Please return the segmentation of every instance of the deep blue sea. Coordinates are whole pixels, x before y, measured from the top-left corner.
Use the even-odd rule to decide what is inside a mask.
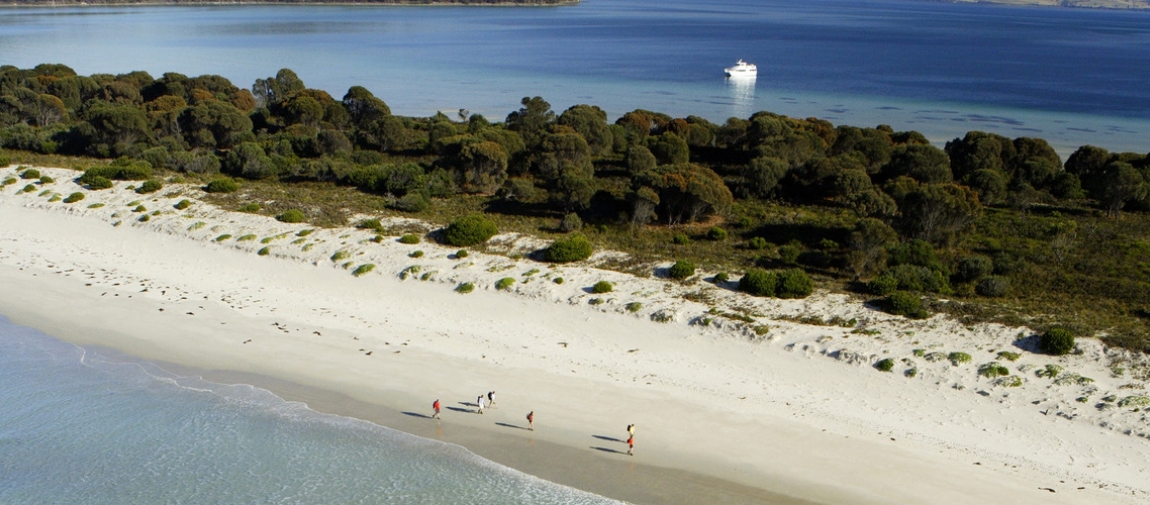
[[[266,391],[248,386],[224,386],[189,377],[178,377],[148,363],[126,363],[55,339],[0,317],[0,503],[7,505],[308,504],[570,504],[603,505],[620,503],[538,479],[480,458],[460,447],[413,436],[360,420],[318,413],[299,403],[285,401]]]
[[[170,71],[188,75],[221,74],[244,88],[284,67],[293,68],[308,85],[327,90],[338,98],[352,85],[365,85],[400,114],[422,116],[465,109],[500,120],[518,107],[521,97],[540,95],[560,111],[579,102],[600,105],[612,119],[635,108],[702,117],[718,122],[764,110],[861,126],[889,124],[899,130],[919,130],[938,144],[975,129],[1015,136],[1046,137],[1064,155],[1087,142],[1117,151],[1150,152],[1150,12],[1020,7],[911,0],[585,0],[577,5],[559,7],[219,6],[85,7],[0,9],[0,63],[28,67],[44,62],[66,63],[83,74],[145,70],[157,76]],[[759,65],[759,78],[748,82],[726,80],[721,70],[741,58]]]

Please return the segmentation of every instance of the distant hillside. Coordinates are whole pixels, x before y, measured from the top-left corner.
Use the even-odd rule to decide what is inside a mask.
[[[210,0],[0,0],[0,6],[70,6],[93,5],[146,5],[167,4],[176,5],[199,4],[382,4],[405,5],[561,5],[577,4],[579,0],[242,0],[232,1]]]
[[[1121,9],[1150,9],[1150,0],[947,0],[956,3],[984,3],[1018,5],[1027,5],[1057,7],[1096,8]]]

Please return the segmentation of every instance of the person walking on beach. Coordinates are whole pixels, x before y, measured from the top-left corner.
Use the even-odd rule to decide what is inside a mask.
[[[627,441],[628,445],[628,450],[627,454],[631,456],[633,456],[633,455],[634,438],[632,434],[628,439]]]
[[[528,429],[532,431],[533,431],[533,426],[534,412],[532,411],[527,414],[526,418],[528,421],[529,426]]]
[[[629,424],[626,429],[627,432],[629,437],[633,437],[635,432],[635,424]]]
[[[491,391],[487,394],[488,402],[488,406],[491,408],[496,408],[496,404],[494,398],[495,391]]]
[[[441,406],[440,401],[441,400],[437,399],[433,402],[433,411],[434,409],[433,419],[440,419],[440,410]]]
[[[477,398],[478,412],[478,414],[483,414],[484,404],[484,400],[483,395],[479,395]]]

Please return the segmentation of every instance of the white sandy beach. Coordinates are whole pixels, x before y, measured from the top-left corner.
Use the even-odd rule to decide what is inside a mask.
[[[373,243],[374,231],[323,228],[299,238],[307,224],[283,224],[267,216],[222,211],[202,202],[177,211],[173,204],[202,195],[197,187],[170,185],[154,195],[137,195],[121,181],[111,190],[87,191],[71,181],[78,172],[40,168],[57,181],[33,192],[17,194],[27,180],[0,189],[0,314],[65,340],[200,369],[259,375],[341,395],[392,411],[430,414],[431,400],[442,399],[444,425],[477,436],[487,433],[571,449],[585,462],[630,463],[677,470],[820,503],[1001,503],[1130,504],[1150,501],[1150,413],[1101,399],[1146,396],[1145,358],[1107,349],[1095,339],[1079,339],[1078,353],[1058,358],[1026,352],[1013,344],[1032,330],[989,325],[966,327],[940,316],[920,322],[883,314],[845,296],[819,292],[805,300],[756,299],[698,280],[687,284],[593,269],[602,252],[583,264],[561,266],[475,253],[459,260],[451,248],[428,242],[405,246],[394,236]],[[977,374],[978,366],[995,360],[999,351],[1021,352],[1018,362],[999,361],[1024,381],[1020,387],[998,386]],[[542,246],[537,240],[506,234],[493,239],[504,252],[527,252]],[[795,323],[784,319],[803,316],[857,320],[859,329]],[[913,351],[970,353],[972,362],[959,365],[916,357]],[[1094,382],[1040,378],[1034,370],[1053,363]],[[579,488],[587,480],[518,466],[513,454],[500,462]],[[467,403],[494,389],[498,407],[478,416]],[[707,312],[714,306],[724,313],[742,306],[756,316],[753,325]],[[625,425],[637,424],[635,456],[626,456]],[[612,294],[593,295],[588,288],[601,279],[615,283]],[[871,366],[886,356],[899,361],[891,374]],[[713,301],[708,305],[687,301],[681,295],[701,291]],[[51,198],[83,191],[86,199],[69,205]],[[504,276],[518,281],[505,292],[493,287]],[[525,431],[527,411],[536,412],[536,431]],[[374,263],[371,273],[354,278],[352,268]],[[639,500],[607,489],[587,489],[621,499]],[[460,282],[474,282],[472,294],[454,292]],[[1117,376],[1109,368],[1121,359],[1126,372]],[[0,169],[0,180],[16,174],[14,166]],[[643,486],[675,486],[672,478]],[[771,328],[763,337],[752,330],[761,324]],[[705,491],[683,501],[703,501]],[[333,263],[337,250],[351,254]],[[408,415],[410,422],[436,422]]]

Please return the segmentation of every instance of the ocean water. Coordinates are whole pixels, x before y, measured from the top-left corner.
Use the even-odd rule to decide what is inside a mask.
[[[246,386],[225,386],[173,375],[146,363],[124,363],[0,319],[0,504],[241,504],[245,503],[338,504],[613,504],[618,502],[535,478],[483,459],[458,446],[412,436],[360,420],[318,413],[299,403],[285,401],[264,390]]]
[[[1064,155],[1082,144],[1146,153],[1150,142],[1150,12],[1018,7],[909,0],[585,0],[565,7],[235,6],[0,8],[0,63],[28,67],[45,62],[65,63],[85,74],[145,70],[151,73],[222,74],[243,88],[288,66],[308,84],[339,97],[352,85],[365,85],[400,114],[422,116],[465,109],[500,120],[518,107],[522,96],[543,96],[557,112],[577,103],[601,106],[612,120],[636,107],[681,116],[696,115],[718,122],[764,110],[861,126],[888,124],[900,130],[918,130],[939,144],[973,129],[1048,139]],[[741,57],[760,66],[758,79],[725,80],[721,70]]]

